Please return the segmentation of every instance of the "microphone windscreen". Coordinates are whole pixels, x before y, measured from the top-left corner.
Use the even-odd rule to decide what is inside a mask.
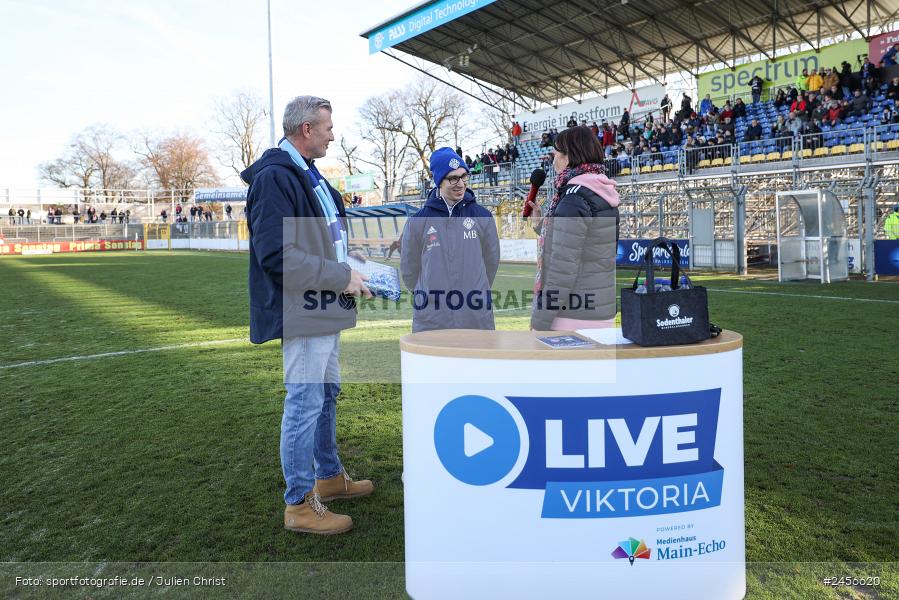
[[[546,172],[541,168],[536,168],[532,173],[530,177],[530,181],[531,185],[538,187],[542,186],[545,181],[546,177]]]

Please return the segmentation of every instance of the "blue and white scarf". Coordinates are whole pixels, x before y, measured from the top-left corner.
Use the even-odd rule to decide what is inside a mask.
[[[298,151],[286,138],[282,138],[278,146],[289,155],[295,164],[301,168],[312,180],[314,192],[324,215],[334,247],[338,262],[347,263],[348,247],[348,239],[346,230],[337,210],[329,188],[325,180],[314,166],[309,166]]]

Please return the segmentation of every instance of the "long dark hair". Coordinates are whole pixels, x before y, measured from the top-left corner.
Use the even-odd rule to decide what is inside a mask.
[[[603,147],[598,138],[588,126],[579,126],[565,129],[555,138],[554,149],[567,155],[570,169],[586,163],[603,164],[605,159]]]

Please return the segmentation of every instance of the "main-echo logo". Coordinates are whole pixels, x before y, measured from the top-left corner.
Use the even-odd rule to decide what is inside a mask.
[[[721,389],[688,392],[632,396],[590,397],[538,397],[510,396],[506,398],[518,415],[513,416],[509,408],[485,396],[469,395],[452,400],[439,412],[434,429],[435,450],[443,466],[457,481],[481,487],[509,479],[514,467],[524,462],[506,488],[545,490],[542,518],[602,518],[640,516],[701,510],[720,505],[723,470],[714,458]],[[522,439],[527,439],[525,460],[521,461]],[[525,431],[520,431],[516,418],[524,423]]]

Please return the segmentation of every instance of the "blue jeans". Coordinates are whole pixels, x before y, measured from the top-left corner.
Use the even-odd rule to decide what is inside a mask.
[[[298,504],[313,487],[315,479],[328,479],[344,472],[338,454],[336,435],[336,399],[340,391],[339,346],[339,334],[317,337],[299,337],[282,340],[282,349],[286,395],[281,427],[280,450],[282,469],[286,484],[285,504]]]

